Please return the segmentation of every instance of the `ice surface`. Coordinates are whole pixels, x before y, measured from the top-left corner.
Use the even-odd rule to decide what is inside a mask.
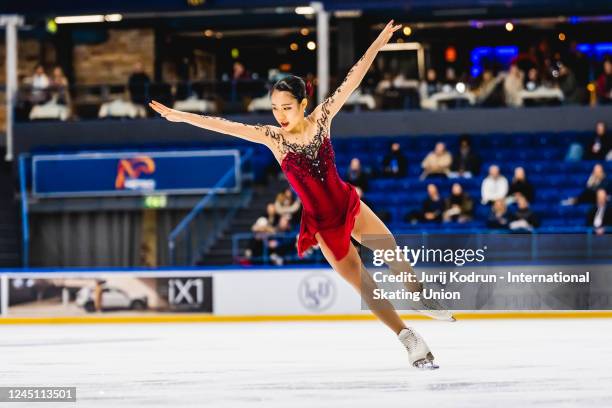
[[[612,319],[526,319],[522,320],[468,320],[455,323],[418,321],[412,325],[424,336],[442,368],[434,371],[419,371],[409,368],[407,355],[394,335],[379,322],[351,322],[127,324],[0,326],[0,386],[76,386],[78,407],[412,407],[595,407],[612,406]],[[75,407],[74,403],[53,403],[53,407]]]

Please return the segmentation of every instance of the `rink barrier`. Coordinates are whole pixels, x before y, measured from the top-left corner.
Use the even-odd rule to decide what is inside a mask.
[[[49,317],[8,317],[0,318],[0,324],[98,324],[147,323],[238,323],[315,321],[319,322],[332,321],[370,321],[378,319],[373,315],[277,315],[255,316],[217,316],[205,314],[175,314],[173,315],[91,316]],[[612,318],[612,311],[528,311],[514,312],[469,312],[453,313],[459,323],[462,320],[499,319],[561,319],[592,318]],[[411,314],[400,314],[401,318],[408,320],[434,320],[423,315]]]
[[[111,269],[81,269],[63,270],[59,269],[0,270],[0,323],[38,323],[43,324],[66,323],[115,323],[244,322],[373,320],[374,316],[362,307],[360,297],[349,284],[330,268],[243,269],[235,268],[225,268]],[[74,279],[104,278],[112,285],[118,284],[122,278],[156,278],[158,286],[132,285],[127,290],[133,299],[148,294],[151,309],[138,314],[130,311],[85,313],[85,311],[63,313],[62,310],[47,310],[43,304],[39,310],[34,303],[32,309],[11,310],[13,306],[9,306],[9,292],[10,280],[19,278],[46,279],[67,277]],[[525,310],[493,309],[479,309],[468,307],[457,310],[455,314],[458,319],[551,318],[612,318],[612,310],[597,308],[591,311],[580,309]],[[422,315],[408,312],[402,314],[406,319],[429,319]],[[155,295],[173,306],[151,303]],[[62,291],[62,307],[69,302],[67,290]],[[163,286],[164,290],[159,294],[159,283],[169,284],[170,279],[175,287]],[[74,282],[77,287],[84,284]]]

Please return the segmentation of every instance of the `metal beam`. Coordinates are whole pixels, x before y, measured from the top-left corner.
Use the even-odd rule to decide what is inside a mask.
[[[13,115],[17,89],[17,28],[24,24],[23,17],[16,15],[0,15],[0,26],[5,27],[6,33],[6,125],[6,150],[5,161],[12,161],[13,157]]]
[[[312,2],[311,7],[315,10],[317,18],[317,72],[318,84],[317,88],[318,98],[318,103],[321,103],[327,96],[329,85],[329,14],[324,8],[323,2]]]

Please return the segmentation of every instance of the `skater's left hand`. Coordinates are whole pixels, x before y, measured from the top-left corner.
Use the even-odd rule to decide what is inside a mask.
[[[379,51],[383,46],[387,44],[392,37],[394,32],[401,28],[402,26],[401,24],[397,25],[393,25],[394,21],[392,18],[389,22],[381,32],[378,37],[374,42],[374,43]]]

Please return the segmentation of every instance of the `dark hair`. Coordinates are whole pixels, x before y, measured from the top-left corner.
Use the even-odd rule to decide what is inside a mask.
[[[460,135],[459,142],[460,144],[465,141],[470,147],[471,145],[471,139],[469,134],[465,133]]]
[[[301,77],[290,75],[282,79],[281,79],[274,84],[270,92],[270,96],[275,91],[286,91],[292,94],[292,95],[299,103],[305,98],[311,95],[311,85],[309,84],[307,85]]]

